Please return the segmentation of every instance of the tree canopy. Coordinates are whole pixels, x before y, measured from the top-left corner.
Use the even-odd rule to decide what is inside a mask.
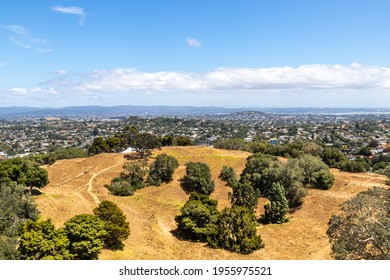
[[[214,229],[213,234],[210,235],[208,239],[208,244],[213,248],[222,248],[231,251],[243,254],[248,254],[260,248],[264,247],[261,237],[257,235],[256,226],[256,218],[253,212],[252,212],[245,207],[239,206],[233,206],[224,209],[219,216],[218,219],[214,225]]]
[[[114,203],[110,201],[105,200],[100,203],[97,208],[93,209],[93,213],[102,220],[104,224],[104,228],[108,234],[104,238],[104,244],[106,248],[115,250],[122,249],[124,246],[123,241],[127,239],[130,234],[129,224],[126,220],[126,217],[121,209]]]
[[[362,259],[369,260],[390,260],[390,190],[376,187],[367,191],[359,193],[358,195],[342,204],[341,209],[341,213],[337,215],[333,215],[328,224],[329,226],[327,232],[332,248],[333,254],[336,259],[347,260],[358,260]]]
[[[150,164],[148,176],[147,181],[148,184],[158,186],[162,183],[168,183],[172,181],[173,174],[175,170],[179,167],[179,163],[175,157],[162,153],[164,154],[161,154],[157,155],[155,161]]]
[[[99,254],[104,245],[104,241],[107,237],[108,234],[105,228],[104,222],[98,217],[94,215],[88,214],[81,214],[73,217],[65,223],[64,228],[65,233],[70,242],[69,250],[75,260],[94,260],[98,259]]]
[[[185,191],[189,193],[194,192],[201,194],[205,194],[207,195],[213,192],[215,187],[214,181],[212,180],[211,173],[209,166],[205,163],[199,162],[187,162],[186,165],[186,173],[181,179],[181,185]]]
[[[211,233],[213,229],[213,226],[216,221],[218,217],[217,202],[216,200],[210,199],[208,195],[204,195],[193,192],[190,195],[189,199],[180,210],[181,214],[175,217],[178,227],[181,236],[188,239],[198,241],[206,241],[208,237]]]

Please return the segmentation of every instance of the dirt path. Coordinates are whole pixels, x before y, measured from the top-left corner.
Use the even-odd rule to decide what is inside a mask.
[[[93,183],[96,177],[101,174],[120,165],[123,165],[123,163],[118,163],[118,164],[111,166],[99,171],[99,172],[93,174],[89,180],[87,186],[88,186],[87,191],[92,197],[97,205],[101,202],[100,201],[98,197],[93,193]]]

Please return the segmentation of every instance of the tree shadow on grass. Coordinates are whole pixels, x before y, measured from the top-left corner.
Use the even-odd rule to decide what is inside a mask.
[[[31,190],[31,196],[38,196],[43,194],[44,193],[39,190],[34,188]]]

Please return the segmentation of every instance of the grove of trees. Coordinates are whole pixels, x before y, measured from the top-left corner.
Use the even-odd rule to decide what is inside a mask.
[[[172,181],[174,172],[179,166],[177,159],[172,156],[163,153],[158,155],[157,155],[154,161],[148,165],[147,160],[134,160],[127,162],[123,165],[123,170],[120,175],[121,176],[112,179],[111,184],[106,184],[105,187],[113,194],[119,196],[132,196],[136,190],[144,188],[146,186],[159,186],[163,183],[168,183]]]
[[[94,214],[79,214],[67,220],[62,228],[56,229],[50,220],[29,220],[23,224],[19,234],[19,238],[17,250],[20,258],[28,260],[94,260],[98,259],[100,253],[103,248],[114,250],[124,249],[123,241],[126,240],[130,233],[129,225],[124,214],[113,202],[107,201],[103,201],[93,211]]]

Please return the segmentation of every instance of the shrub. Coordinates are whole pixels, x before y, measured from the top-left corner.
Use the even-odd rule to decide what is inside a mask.
[[[129,182],[121,178],[119,178],[117,177],[112,180],[110,185],[105,185],[105,186],[113,195],[120,196],[129,196],[133,195],[135,190],[134,189]]]
[[[233,168],[229,166],[223,166],[218,177],[223,181],[225,181],[227,185],[227,186],[232,187],[236,184],[237,184],[237,176]]]

